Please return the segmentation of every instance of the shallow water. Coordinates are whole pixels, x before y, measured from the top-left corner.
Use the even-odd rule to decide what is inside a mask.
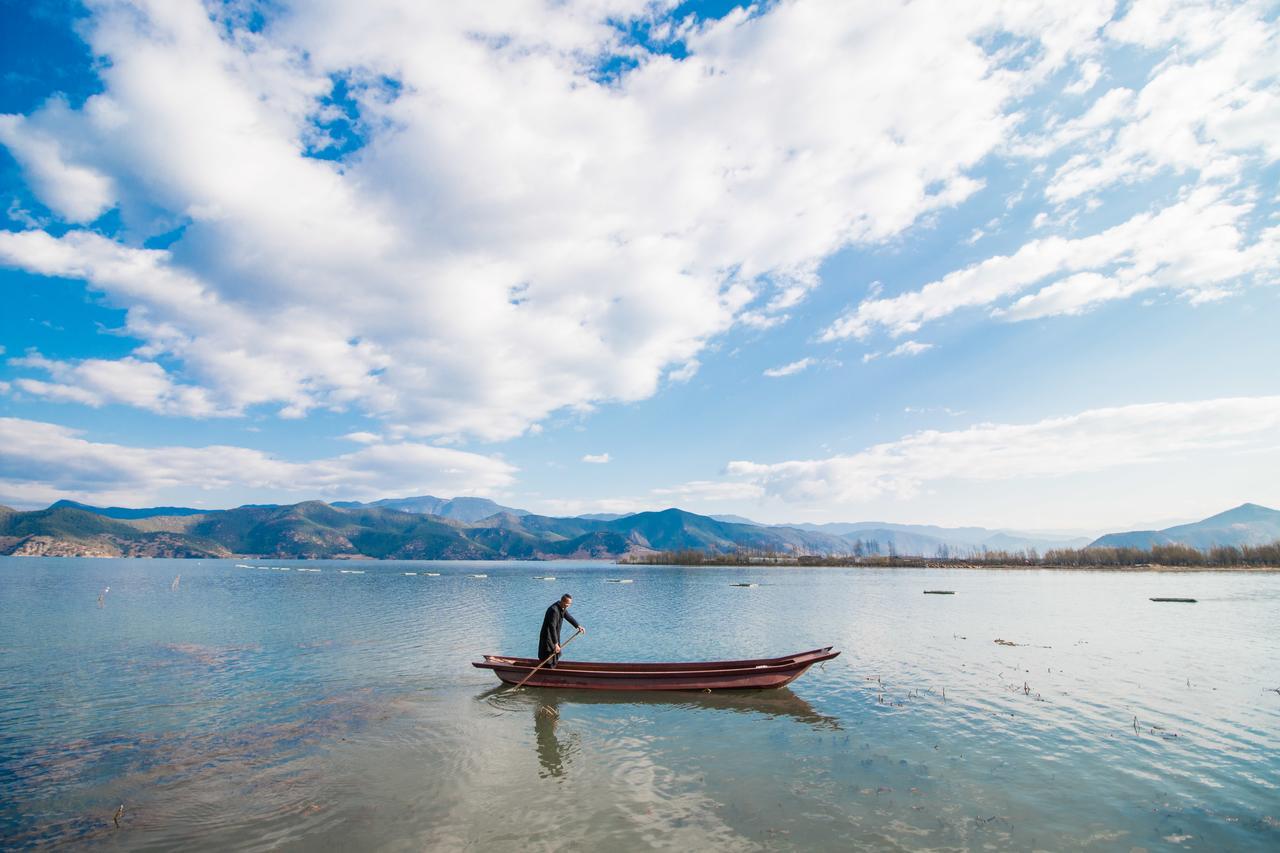
[[[1280,574],[1172,574],[1017,571],[665,568],[589,564],[4,559],[0,561],[0,845],[15,848],[61,843],[128,849],[551,849],[676,847],[703,850],[797,849],[1276,849],[1280,844],[1280,692],[1280,579]],[[587,692],[498,690],[492,674],[469,666],[481,653],[533,654],[542,611],[562,591],[574,592],[574,614],[590,629],[567,656],[600,660],[750,658],[834,644],[844,654],[781,691],[753,694],[610,695]],[[1151,603],[1161,595],[1199,598],[1196,604]],[[921,595],[924,589],[955,589],[954,596]]]

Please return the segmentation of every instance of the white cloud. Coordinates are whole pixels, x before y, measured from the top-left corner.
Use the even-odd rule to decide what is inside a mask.
[[[83,32],[97,57],[104,89],[75,111],[55,101],[27,117],[8,117],[3,136],[42,198],[68,221],[82,221],[117,203],[130,236],[186,229],[169,251],[146,251],[75,231],[58,238],[35,232],[6,236],[5,262],[35,271],[84,279],[129,313],[129,331],[146,341],[138,359],[170,358],[223,409],[268,404],[293,417],[316,407],[357,409],[428,435],[511,438],[557,409],[651,396],[664,375],[680,382],[708,341],[737,322],[763,329],[780,322],[817,282],[818,264],[845,245],[890,240],[933,211],[957,205],[981,186],[968,171],[1005,143],[1016,121],[1015,102],[1076,57],[1091,54],[1109,4],[852,5],[840,2],[781,3],[679,28],[689,55],[680,60],[621,44],[617,22],[656,14],[649,2],[441,3],[395,0],[285,7],[256,33],[237,26],[235,6],[209,9],[194,0],[93,3]],[[307,143],[321,144],[332,74],[343,77],[359,105],[363,150],[341,163],[304,156]],[[638,63],[616,80],[593,79],[600,60],[623,51]]]
[[[1064,92],[1068,94],[1079,95],[1085,94],[1095,86],[1103,71],[1102,67],[1099,63],[1091,60],[1081,63],[1079,77],[1073,82],[1064,88]]]
[[[762,375],[773,378],[783,377],[795,374],[805,370],[816,363],[814,358],[806,357],[790,363],[777,367],[764,370]]]
[[[298,462],[281,459],[257,450],[231,446],[145,448],[87,441],[78,431],[54,424],[0,417],[0,500],[30,505],[67,497],[93,502],[146,505],[165,492],[248,491],[298,499],[351,497],[365,499],[399,493],[490,494],[511,484],[517,469],[495,457],[412,443],[379,444],[340,456]]]
[[[880,326],[895,335],[907,334],[963,308],[990,305],[1048,279],[1054,279],[1039,290],[991,313],[1012,321],[1058,314],[1078,313],[1103,301],[1122,298],[1157,286],[1188,292],[1214,290],[1280,266],[1280,228],[1265,230],[1251,244],[1245,237],[1246,220],[1255,206],[1248,198],[1226,199],[1214,187],[1202,187],[1157,213],[1144,213],[1098,234],[1074,239],[1051,237],[1032,240],[1010,256],[996,256],[953,272],[917,290],[887,298],[864,300],[857,308],[831,325],[821,339],[865,338]]]
[[[51,360],[34,353],[20,358],[10,359],[8,363],[12,366],[43,370],[57,381],[51,382],[27,378],[14,379],[13,384],[28,394],[56,401],[81,403],[95,408],[110,404],[125,404],[161,414],[194,417],[226,416],[237,412],[218,408],[204,387],[176,384],[159,364],[130,357],[118,360],[86,359],[72,362]]]
[[[701,364],[698,359],[690,359],[688,362],[668,372],[667,377],[668,381],[676,383],[682,383],[687,382],[694,377],[700,368]]]
[[[31,119],[18,115],[0,115],[0,143],[6,146],[21,166],[28,182],[48,207],[70,222],[86,222],[94,220],[114,204],[114,188],[111,179],[97,170],[68,158],[68,150],[84,143],[76,137],[75,128],[79,124],[63,100],[55,98]]]
[[[882,496],[909,498],[934,481],[994,481],[1055,477],[1156,463],[1173,465],[1194,452],[1255,448],[1280,449],[1280,396],[1244,398],[1228,398],[1187,403],[1158,403],[1096,409],[1028,424],[981,424],[958,431],[923,431],[855,453],[821,459],[767,463],[733,461],[726,470],[742,482],[762,488],[767,495],[787,501],[866,501]]]
[[[1068,159],[1054,174],[1045,193],[1051,202],[1065,202],[1112,185],[1151,177],[1163,170],[1198,173],[1201,178],[1238,178],[1249,163],[1268,163],[1280,159],[1280,97],[1276,90],[1280,41],[1265,3],[1221,4],[1169,3],[1164,0],[1145,0],[1133,3],[1123,18],[1106,26],[1108,41],[1163,51],[1168,55],[1137,94],[1124,90],[1109,91],[1095,104],[1108,114],[1096,116],[1084,151]]]
[[[355,431],[342,436],[344,439],[358,443],[365,444],[375,444],[381,442],[382,438],[378,434],[365,431]]]
[[[605,464],[610,462],[611,458],[609,453],[604,453],[600,454],[586,454],[580,460],[585,463],[596,464]]]
[[[872,352],[864,354],[862,360],[864,364],[882,357],[894,357],[913,356],[932,349],[934,345],[908,340],[886,352]]]
[[[710,502],[752,500],[762,497],[765,493],[764,488],[754,483],[698,480],[689,482],[673,487],[652,489],[651,496],[682,502]]]

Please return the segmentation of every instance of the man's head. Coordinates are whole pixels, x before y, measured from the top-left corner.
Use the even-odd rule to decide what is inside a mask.
[[[568,609],[573,601],[572,596],[567,593],[561,596],[560,603],[563,609]]]

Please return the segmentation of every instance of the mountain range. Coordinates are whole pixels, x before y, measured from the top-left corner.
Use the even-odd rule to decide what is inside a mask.
[[[1159,530],[1134,531],[1104,535],[1093,542],[1089,547],[1129,547],[1147,550],[1156,545],[1183,544],[1200,550],[1222,545],[1233,546],[1268,544],[1280,540],[1280,511],[1250,503],[1247,503],[1197,522],[1173,526]]]
[[[800,555],[858,555],[967,556],[987,550],[1019,551],[1031,548],[1117,546],[1148,548],[1152,545],[1180,543],[1203,549],[1221,544],[1264,544],[1280,539],[1280,512],[1249,503],[1199,522],[1160,530],[1109,534],[1094,540],[1032,536],[977,527],[957,528],[872,522],[820,524],[766,525],[736,516],[708,517],[676,509],[618,515],[547,517],[477,498],[443,499],[423,496],[379,501],[250,506],[211,511],[179,507],[139,509],[99,508],[63,500],[42,511],[22,512],[0,506],[0,554],[67,556],[145,556],[190,557],[269,556],[285,558],[356,557],[411,559],[497,559],[614,558],[624,555],[689,549],[723,553],[745,549]]]

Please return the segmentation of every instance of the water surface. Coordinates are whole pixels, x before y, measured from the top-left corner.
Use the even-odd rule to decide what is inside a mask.
[[[6,849],[65,843],[126,849],[609,849],[1054,849],[1276,849],[1280,844],[1280,652],[1280,575],[837,569],[628,567],[587,563],[447,563],[4,559],[0,561],[0,832]],[[534,654],[542,610],[564,590],[575,594],[574,612],[590,631],[569,650],[579,660],[762,658],[834,643],[844,654],[781,691],[762,694],[636,696],[567,691],[499,690],[492,674],[469,666],[481,653]],[[1194,596],[1195,605],[1151,603],[1150,596]],[[922,595],[924,589],[952,589],[954,596]]]

